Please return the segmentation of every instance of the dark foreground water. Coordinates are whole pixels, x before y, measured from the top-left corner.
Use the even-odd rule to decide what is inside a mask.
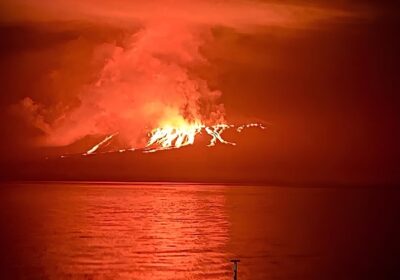
[[[191,279],[232,279],[230,258],[240,258],[239,279],[390,279],[399,275],[399,243],[400,192],[395,190],[373,189],[296,188],[272,187],[188,185],[143,185],[42,183],[38,184],[3,184],[0,189],[1,261],[1,279]]]

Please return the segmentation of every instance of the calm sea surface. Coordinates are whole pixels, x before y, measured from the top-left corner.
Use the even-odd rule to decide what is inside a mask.
[[[397,265],[400,249],[399,212],[400,192],[395,190],[371,189],[298,188],[250,186],[183,185],[74,184],[47,183],[30,184],[0,184],[1,266],[1,279],[189,279],[197,280],[204,279],[232,279],[232,266],[229,259],[239,258],[239,280],[278,279],[390,279],[400,269]]]

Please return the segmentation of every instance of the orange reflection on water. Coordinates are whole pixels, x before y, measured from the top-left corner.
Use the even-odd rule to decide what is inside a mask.
[[[230,227],[226,211],[223,187],[179,186],[143,186],[90,186],[74,187],[69,190],[70,194],[59,199],[58,203],[46,202],[51,204],[49,208],[56,208],[54,212],[48,211],[46,219],[49,223],[44,228],[42,234],[47,236],[46,252],[42,261],[46,264],[46,274],[55,277],[65,277],[66,275],[131,279],[231,279],[231,269],[229,258],[226,254]]]

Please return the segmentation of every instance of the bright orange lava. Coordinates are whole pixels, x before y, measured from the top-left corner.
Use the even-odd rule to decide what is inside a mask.
[[[160,127],[155,128],[148,134],[149,138],[145,147],[133,148],[118,150],[120,152],[139,150],[145,153],[153,152],[170,149],[179,148],[194,144],[197,134],[204,133],[211,137],[211,138],[207,146],[210,147],[214,146],[218,143],[233,145],[237,143],[227,141],[222,137],[222,133],[227,129],[232,128],[239,133],[243,131],[243,129],[253,127],[265,129],[264,125],[257,123],[251,123],[238,126],[226,124],[218,124],[210,126],[207,126],[198,121],[190,123],[191,122],[183,121],[178,124],[173,125],[171,124],[166,124]],[[114,137],[118,135],[118,132],[107,136],[97,144],[92,147],[86,152],[83,155],[95,154],[100,147],[109,143]]]

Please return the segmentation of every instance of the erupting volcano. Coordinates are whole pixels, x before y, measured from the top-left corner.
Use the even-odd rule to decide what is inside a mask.
[[[65,146],[70,145],[88,136],[104,138],[82,154],[86,155],[105,152],[141,150],[146,153],[182,147],[193,144],[197,136],[201,134],[210,138],[206,145],[213,146],[218,143],[236,145],[222,138],[222,133],[229,128],[240,132],[247,127],[265,128],[260,124],[253,123],[237,126],[231,125],[226,121],[224,105],[219,101],[222,92],[210,88],[206,80],[200,77],[193,69],[197,66],[208,63],[201,51],[201,46],[212,37],[208,29],[180,23],[157,24],[147,23],[144,27],[130,35],[125,36],[119,43],[103,44],[95,50],[92,60],[101,66],[90,83],[82,86],[74,102],[65,103],[61,101],[56,107],[49,108],[26,97],[21,104],[29,114],[29,118],[36,127],[42,130],[43,136],[39,143],[46,146]]]
[[[129,12],[115,13],[107,8],[101,13],[101,9],[88,11],[94,21],[104,17],[104,24],[119,31],[108,36],[101,26],[95,33],[102,35],[90,45],[84,38],[79,37],[57,54],[58,65],[46,74],[44,90],[51,92],[44,98],[32,94],[22,99],[16,111],[37,129],[36,144],[50,149],[54,147],[67,148],[83,141],[90,137],[98,142],[85,143],[71,152],[87,155],[107,151],[141,150],[146,153],[192,145],[200,135],[208,136],[207,147],[219,144],[236,145],[222,137],[222,133],[227,130],[239,132],[246,127],[264,127],[260,124],[253,124],[253,117],[231,106],[226,108],[235,114],[233,122],[227,116],[220,89],[222,86],[215,77],[204,73],[211,69],[221,68],[213,53],[205,50],[219,39],[218,28],[229,28],[223,32],[229,35],[234,30],[246,33],[256,32],[257,26],[302,27],[315,21],[338,16],[346,16],[346,12],[271,3],[248,3],[236,2],[231,6],[224,2],[214,5],[204,2],[171,1],[170,5],[156,1],[149,3],[132,3],[128,1],[123,4]],[[250,120],[249,124],[235,126],[231,123],[244,123],[242,119]],[[224,90],[232,96],[232,88]],[[231,56],[237,55],[233,50]]]
[[[262,129],[266,129],[262,124],[254,123],[237,126],[224,124],[220,124],[211,126],[206,126],[198,123],[190,124],[185,124],[179,127],[167,126],[154,129],[149,134],[149,139],[145,147],[141,147],[137,148],[133,147],[125,149],[113,149],[103,150],[103,152],[120,152],[140,150],[146,153],[177,148],[194,144],[196,136],[199,134],[206,134],[211,137],[207,146],[210,147],[215,146],[217,142],[224,144],[236,145],[236,143],[227,141],[223,139],[222,134],[226,129],[235,129],[235,131],[240,133],[245,128],[256,127]],[[87,155],[94,154],[101,148],[109,146],[112,140],[119,135],[115,133],[104,138],[103,140],[92,147],[82,155]]]

